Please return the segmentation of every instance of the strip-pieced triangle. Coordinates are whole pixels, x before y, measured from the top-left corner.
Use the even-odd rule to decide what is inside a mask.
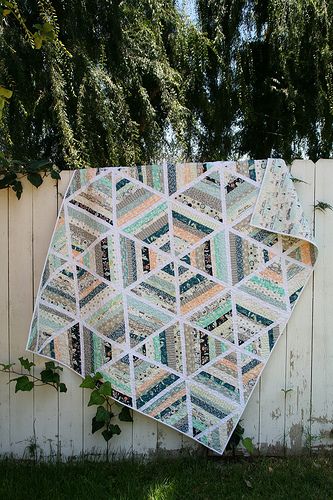
[[[172,317],[165,312],[155,309],[150,305],[139,300],[133,296],[127,295],[127,305],[128,321],[131,347],[134,347],[167,324],[171,321]]]
[[[34,322],[34,327],[38,329],[38,337],[37,348],[40,349],[46,340],[68,326],[73,323],[73,319],[64,312],[62,312],[42,303],[40,303],[38,307],[38,313],[37,311],[38,319],[38,328]]]
[[[223,341],[213,337],[209,334],[195,328],[191,325],[185,323],[184,326],[185,350],[186,354],[186,369],[187,375],[191,375],[195,372],[200,369],[206,364],[211,362],[216,358],[220,356],[229,349],[229,344]]]
[[[264,229],[258,228],[252,225],[251,224],[251,215],[247,216],[239,222],[233,225],[233,229],[267,246],[268,247],[272,247],[278,244],[279,236],[275,233],[269,232]]]
[[[51,305],[55,306],[73,315],[76,313],[76,297],[75,280],[72,266],[67,265],[54,274],[52,276],[46,283],[41,293],[41,299],[47,302]]]
[[[128,354],[118,360],[110,363],[103,367],[103,379],[108,381],[111,383],[112,391],[112,397],[118,401],[124,404],[129,406],[133,406],[133,399],[134,395],[132,394],[131,381],[130,356]]]
[[[248,340],[246,343],[242,344],[242,350],[250,354],[256,355],[263,359],[263,360],[267,360],[283,329],[285,325],[276,325],[271,328],[267,329],[261,334],[257,337],[253,339]]]
[[[114,358],[120,357],[123,351],[119,348],[97,335],[85,326],[83,326],[82,329],[84,364],[84,370],[85,374],[90,374],[94,373],[104,365],[109,362]]]
[[[260,272],[256,273],[249,278],[244,280],[239,286],[239,289],[278,308],[285,311],[287,310],[287,298],[284,286],[283,274],[280,260],[276,260]]]
[[[137,350],[138,353],[147,358],[153,362],[155,361],[182,374],[183,370],[183,358],[181,338],[180,328],[178,323],[175,323],[156,335],[150,336],[147,339]]]
[[[237,413],[228,419],[224,420],[221,424],[209,432],[206,433],[201,436],[198,436],[198,440],[204,445],[220,453],[222,453],[224,449],[224,443],[227,443],[233,431],[236,426],[239,419],[239,413]]]
[[[238,408],[237,404],[232,401],[221,399],[214,393],[209,392],[202,386],[198,386],[194,384],[189,384],[190,390],[190,399],[192,410],[193,436],[196,436],[211,427],[218,424],[237,408]]]
[[[85,323],[99,333],[104,336],[119,344],[122,344],[126,341],[125,330],[124,308],[122,294],[117,294],[112,296],[102,304],[98,302],[85,318]]]
[[[187,189],[175,195],[175,199],[179,202],[194,209],[205,217],[209,217],[218,220],[219,222],[223,222],[223,216],[222,212],[220,179],[219,172],[213,171],[202,178],[196,183]]]
[[[153,248],[139,243],[123,236],[120,236],[120,246],[123,282],[125,287],[129,286],[133,283],[144,278],[144,275],[163,265],[168,257],[167,255],[158,252]]]
[[[66,231],[65,214],[63,207],[59,214],[58,218],[50,246],[50,250],[60,255],[65,258],[69,257],[68,248],[68,236]]]
[[[259,188],[251,183],[250,183],[226,170],[224,173],[224,185],[226,209],[227,213],[226,215],[228,223],[231,224],[243,214],[245,214],[249,209],[253,207],[259,192]]]
[[[161,196],[146,189],[143,185],[139,185],[120,175],[116,177],[116,194],[117,226],[120,227],[130,223],[139,215],[141,215],[151,210],[154,205],[162,200]]]
[[[73,206],[79,207],[84,213],[89,214],[109,225],[113,224],[112,190],[112,174],[108,174],[101,177],[99,177],[93,182],[86,186],[86,188],[69,199],[68,207]]]
[[[67,366],[69,366],[78,373],[82,374],[81,348],[80,331],[79,324],[77,323],[62,333],[53,337],[40,351],[39,354],[52,358],[61,363]]]
[[[235,294],[234,298],[236,311],[236,324],[238,340],[239,345],[249,341],[253,337],[266,330],[279,320],[279,313],[264,304],[258,302],[254,297],[246,295]]]
[[[202,174],[207,171],[207,164],[203,163],[186,163],[182,164],[170,164],[167,166],[168,180],[169,196],[188,185],[197,179]]]
[[[215,336],[233,343],[234,341],[234,331],[232,305],[231,297],[229,293],[226,293],[207,304],[200,309],[196,311],[193,315],[189,317],[189,321],[204,329],[208,332],[210,332]]]
[[[276,255],[270,250],[257,245],[254,241],[243,238],[231,231],[229,233],[229,245],[231,257],[232,281],[232,285],[236,284],[265,264]]]
[[[68,205],[67,211],[68,213],[68,224],[70,235],[71,248],[73,258],[78,257],[82,253],[99,238],[110,230],[110,226],[105,223],[94,218],[87,212],[80,211]]]
[[[130,223],[122,228],[124,233],[134,236],[145,244],[149,245],[153,245],[158,249],[167,253],[169,253],[171,249],[170,244],[170,233],[167,204],[164,202],[153,207],[143,214],[136,214],[140,215],[135,221]]]
[[[143,281],[131,289],[131,292],[143,298],[152,304],[172,313],[176,314],[176,294],[174,268],[173,264],[169,264],[157,272],[150,275]]]
[[[199,241],[218,229],[221,229],[221,224],[213,218],[211,219],[198,212],[189,209],[184,205],[176,203],[172,203],[171,207],[172,213],[173,234],[174,248],[177,255],[190,251],[191,247],[199,242]]]
[[[118,271],[116,263],[115,242],[115,238],[114,234],[109,233],[95,243],[77,259],[78,263],[84,266],[91,271],[101,277],[111,282],[116,282],[118,279]]]
[[[165,188],[164,183],[164,178],[163,165],[159,164],[155,164],[151,165],[146,165],[138,166],[135,168],[130,167],[125,169],[126,176],[137,180],[145,185],[150,187],[156,191],[163,193]]]
[[[301,293],[306,282],[312,271],[310,267],[304,267],[293,262],[291,262],[286,259],[286,264],[287,284],[289,300],[292,309],[295,305],[299,296]]]
[[[43,287],[47,281],[54,272],[58,269],[66,264],[66,261],[62,258],[57,255],[50,252],[47,259],[43,273],[41,283]]]
[[[176,384],[165,394],[158,398],[150,405],[144,409],[144,413],[149,416],[184,433],[188,433],[189,429],[188,418],[188,409],[186,395],[186,387],[184,382]]]
[[[220,280],[225,283],[229,283],[227,260],[227,244],[225,240],[225,231],[221,231],[205,241],[181,258],[182,261]]]
[[[315,262],[316,257],[315,250],[313,245],[307,241],[301,240],[296,240],[297,246],[288,252],[288,256],[304,264],[309,266],[313,266]]]
[[[76,270],[78,286],[79,304],[82,318],[90,315],[100,308],[106,301],[106,300],[115,295],[116,289],[110,284],[108,284],[100,278],[94,275],[85,269],[77,266]]]
[[[136,388],[136,397],[137,409],[145,405],[153,398],[169,387],[180,378],[173,373],[172,373],[161,367],[141,359],[133,355],[134,373]]]
[[[265,366],[263,362],[255,358],[245,354],[241,354],[241,369],[243,388],[244,399],[245,403],[251,394],[254,387],[259,377],[264,366]]]
[[[202,370],[193,377],[193,381],[198,382],[216,392],[221,394],[224,397],[237,403],[240,402],[241,391],[239,383],[239,376],[238,371],[237,356],[235,352],[232,352],[218,359],[213,363],[206,367],[204,366]]]
[[[188,268],[181,265],[178,270],[179,278],[180,309],[182,314],[187,314],[193,309],[197,308],[200,304],[211,299],[226,287],[221,284],[217,283],[209,279],[198,272],[196,273]]]

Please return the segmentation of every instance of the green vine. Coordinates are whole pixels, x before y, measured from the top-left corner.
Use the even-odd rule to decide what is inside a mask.
[[[59,372],[64,371],[62,367],[58,366],[52,361],[45,362],[45,368],[37,375],[33,369],[37,365],[26,358],[20,357],[19,359],[21,370],[19,371],[14,368],[15,363],[3,364],[5,363],[0,363],[0,371],[7,373],[10,375],[18,375],[14,378],[10,378],[9,383],[15,382],[15,392],[23,391],[24,392],[30,391],[35,387],[47,385],[50,386],[59,392],[68,392],[65,383],[61,382]]]
[[[106,454],[107,461],[109,457],[109,442],[112,437],[121,433],[119,425],[115,424],[113,419],[117,416],[120,421],[132,422],[133,420],[130,411],[128,407],[123,406],[120,412],[116,416],[113,412],[116,405],[110,398],[112,394],[112,389],[110,381],[101,382],[102,374],[98,372],[95,375],[87,375],[79,387],[87,388],[92,390],[88,404],[88,406],[97,406],[96,413],[92,419],[92,433],[102,430],[101,434],[107,443]]]

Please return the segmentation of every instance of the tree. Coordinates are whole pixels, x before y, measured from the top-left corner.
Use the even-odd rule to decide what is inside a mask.
[[[220,2],[197,0],[198,24],[207,34],[215,49],[209,53],[210,61],[206,75],[207,98],[198,105],[194,95],[188,97],[187,106],[194,110],[201,125],[201,133],[198,138],[199,148],[199,157],[215,159],[232,156],[247,155],[253,158],[264,158],[270,156],[281,156],[287,159],[308,156],[315,161],[320,157],[329,157],[333,151],[333,3],[326,0],[226,0]]]
[[[208,160],[235,158],[245,155],[254,158],[281,156],[288,160],[305,156],[315,159],[332,155],[333,83],[333,3],[326,0],[208,0],[194,0],[198,17],[193,23],[180,11],[173,0],[50,0],[0,1],[1,30],[0,46],[0,174],[19,169],[35,174],[49,161],[61,168],[149,163],[168,156],[173,159]],[[36,186],[42,180],[32,174]],[[2,178],[0,187],[7,185]]]
[[[160,158],[170,136],[177,148],[182,147],[189,115],[185,102],[184,61],[190,77],[192,70],[197,72],[197,61],[202,60],[206,52],[206,38],[177,9],[172,0],[144,0],[139,2],[132,0],[74,0],[20,1],[20,12],[26,26],[49,24],[59,36],[62,46],[52,43],[44,43],[40,50],[32,50],[28,39],[22,36],[22,28],[15,17],[7,15],[3,22],[0,46],[1,84],[14,93],[4,111],[1,127],[0,149],[9,157],[24,159],[49,158],[61,168],[141,163]]]

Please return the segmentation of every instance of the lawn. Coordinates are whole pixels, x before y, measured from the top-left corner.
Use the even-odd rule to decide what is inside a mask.
[[[261,459],[246,461],[227,462],[223,460],[211,460],[187,457],[176,459],[157,459],[145,463],[138,461],[123,461],[114,463],[86,462],[35,465],[31,463],[6,460],[0,461],[0,499],[16,500],[27,499],[56,500],[60,499],[101,500],[108,499],[162,500],[185,499],[197,500],[220,499],[303,499],[333,499],[333,458],[317,457],[313,458]]]

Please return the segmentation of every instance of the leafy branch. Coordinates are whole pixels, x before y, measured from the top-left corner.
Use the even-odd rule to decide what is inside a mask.
[[[20,357],[19,360],[21,367],[21,371],[14,369],[15,363],[3,364],[5,363],[0,363],[0,371],[13,375],[17,375],[19,377],[11,378],[8,383],[16,382],[15,389],[15,393],[19,391],[31,391],[34,387],[46,385],[53,387],[56,391],[63,392],[68,392],[65,383],[61,382],[59,371],[63,371],[63,368],[55,365],[54,361],[45,362],[45,368],[40,372],[39,376],[32,372],[32,368],[36,366],[35,363],[26,358]],[[26,371],[26,374],[22,373],[22,369]]]
[[[98,372],[94,375],[87,375],[79,387],[87,388],[92,390],[88,404],[88,406],[97,406],[96,413],[92,419],[92,434],[102,429],[102,435],[107,444],[107,458],[108,460],[109,448],[109,442],[112,437],[121,433],[121,429],[118,425],[113,423],[113,418],[117,416],[120,421],[132,422],[133,420],[128,407],[123,406],[120,412],[116,415],[113,412],[113,406],[116,404],[110,400],[112,393],[111,383],[108,381],[102,382],[102,374]]]
[[[22,193],[23,187],[21,182],[22,178],[27,177],[28,181],[37,188],[41,185],[45,176],[50,174],[53,179],[60,179],[59,169],[52,163],[47,160],[22,161],[9,159],[5,157],[3,153],[0,152],[0,189],[4,189],[10,187],[15,192],[18,199],[20,199]]]

